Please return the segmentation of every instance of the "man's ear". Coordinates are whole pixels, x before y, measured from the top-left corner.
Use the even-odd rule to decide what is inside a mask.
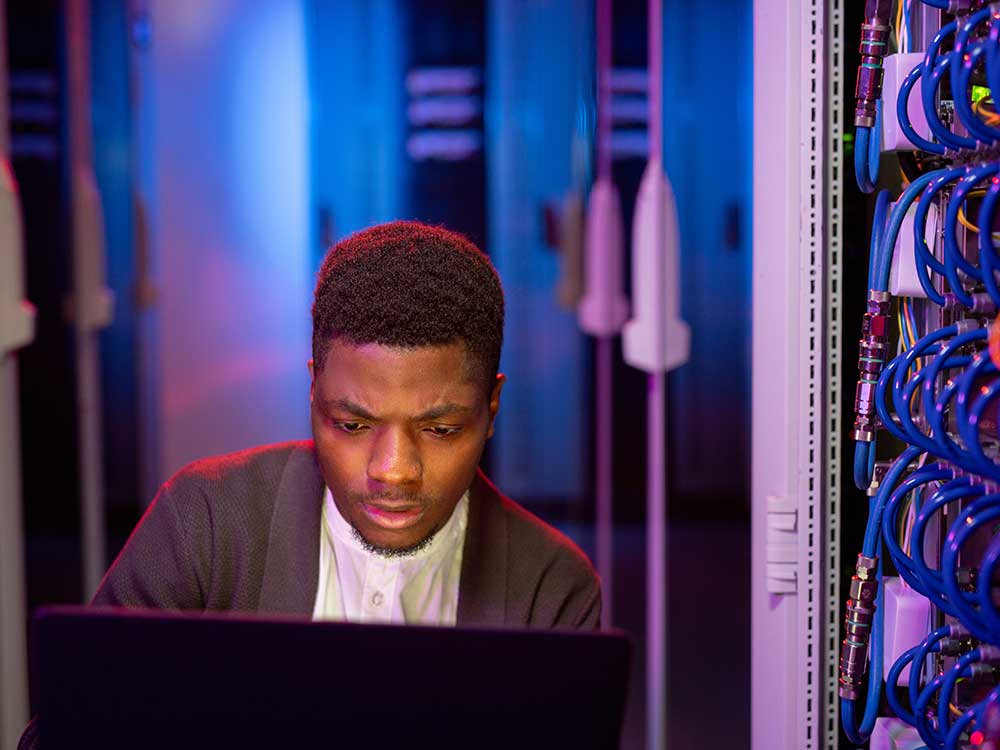
[[[314,360],[310,359],[307,363],[309,373],[310,377],[310,387],[309,394],[310,404],[312,404],[314,398],[315,382],[315,373]]]
[[[494,425],[495,419],[499,410],[501,392],[506,379],[504,374],[498,373],[490,395],[489,404],[489,425],[487,434],[487,438],[491,437],[494,433]]]

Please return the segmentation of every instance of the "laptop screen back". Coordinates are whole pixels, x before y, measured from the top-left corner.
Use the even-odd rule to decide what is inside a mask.
[[[466,629],[326,623],[229,615],[188,615],[89,608],[56,607],[38,611],[33,622],[32,687],[39,712],[41,747],[165,748],[224,747],[324,747],[617,748],[624,710],[630,643],[622,634],[587,634],[562,631]]]

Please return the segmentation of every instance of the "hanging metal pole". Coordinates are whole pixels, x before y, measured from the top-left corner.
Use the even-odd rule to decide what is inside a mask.
[[[649,376],[647,408],[648,429],[647,446],[647,671],[647,747],[651,750],[666,748],[668,614],[667,527],[666,467],[667,461],[665,371],[654,371]],[[662,174],[662,0],[648,0],[648,50],[649,162],[659,166]],[[664,241],[662,221],[657,221],[657,246],[661,248]]]
[[[105,267],[102,207],[93,172],[93,154],[91,112],[89,6],[88,0],[68,0],[66,7],[66,29],[68,49],[69,106],[74,278],[73,308],[76,338],[78,437],[80,460],[84,600],[89,600],[97,588],[106,564],[99,352],[98,332],[112,320],[113,298],[105,286]]]
[[[22,509],[20,424],[18,404],[18,370],[15,352],[34,339],[34,310],[24,299],[24,269],[21,215],[16,185],[9,159],[6,29],[4,1],[0,0],[0,605],[0,750],[13,750],[28,719],[26,616],[26,606]]]
[[[619,334],[627,316],[627,302],[622,291],[623,240],[620,200],[612,178],[612,155],[611,150],[612,122],[610,105],[612,70],[612,0],[596,0],[595,24],[596,28],[597,131],[596,135],[597,177],[590,194],[586,227],[585,292],[578,309],[580,328],[595,337],[595,393],[596,409],[595,442],[596,552],[598,572],[601,578],[603,599],[601,627],[607,629],[613,621],[613,338]]]
[[[663,168],[662,84],[662,0],[648,0],[648,120],[649,160],[639,188],[633,224],[633,317],[626,325],[622,336],[626,362],[649,373],[647,400],[647,641],[646,688],[647,746],[651,750],[666,748],[668,609],[667,543],[668,539],[666,373],[688,361],[691,333],[680,318],[679,254],[680,239],[673,192]]]

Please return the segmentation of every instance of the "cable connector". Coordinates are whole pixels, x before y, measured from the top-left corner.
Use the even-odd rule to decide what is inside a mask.
[[[845,621],[845,638],[842,644],[840,665],[839,694],[842,698],[856,700],[867,669],[868,647],[875,610],[875,603],[878,587],[877,572],[878,558],[859,555],[855,575],[851,578],[850,597],[847,602]]]
[[[938,643],[940,653],[944,656],[955,657],[962,655],[971,649],[971,645],[967,640],[958,638],[942,638]]]
[[[955,322],[956,331],[956,335],[961,335],[979,329],[983,327],[982,323],[978,320],[974,318],[964,318]]]
[[[971,310],[973,313],[986,314],[994,314],[997,308],[989,294],[981,292],[972,293],[973,304]]]
[[[883,18],[866,18],[861,27],[861,42],[860,47],[861,61],[858,69],[855,95],[856,101],[855,117],[854,126],[872,128],[875,124],[877,102],[881,98],[884,72],[882,62],[886,55],[890,29]]]
[[[865,493],[869,497],[873,497],[877,494],[879,486],[891,467],[893,462],[889,461],[876,461],[873,470],[873,475],[871,483]]]
[[[859,377],[856,390],[854,428],[851,434],[854,440],[862,442],[873,442],[879,424],[875,400],[876,387],[886,360],[888,345],[888,325],[890,306],[890,296],[888,292],[876,290],[869,290],[867,310],[862,321],[862,334],[859,344]]]
[[[972,567],[961,567],[956,569],[956,583],[961,591],[970,592],[975,591],[978,578],[978,568]]]
[[[979,664],[995,666],[1000,665],[1000,647],[990,644],[980,644],[978,647],[980,654]]]

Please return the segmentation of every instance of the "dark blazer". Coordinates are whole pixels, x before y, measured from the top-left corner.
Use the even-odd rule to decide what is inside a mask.
[[[324,486],[312,441],[277,444],[195,462],[179,472],[165,484],[101,583],[93,604],[192,610],[233,610],[311,615],[317,591],[322,498]],[[471,487],[467,532],[464,546],[457,616],[458,625],[596,627],[600,609],[600,583],[588,559],[570,540],[504,496],[479,471]]]
[[[177,473],[162,488],[104,578],[92,602],[96,605],[188,610],[222,610],[311,615],[317,593],[322,499],[325,486],[311,441],[278,444],[194,462]],[[457,615],[457,625],[597,628],[601,603],[599,580],[590,562],[572,541],[503,495],[480,471],[470,488],[469,514],[463,554]],[[19,750],[37,749],[37,721],[31,720],[18,745]]]

